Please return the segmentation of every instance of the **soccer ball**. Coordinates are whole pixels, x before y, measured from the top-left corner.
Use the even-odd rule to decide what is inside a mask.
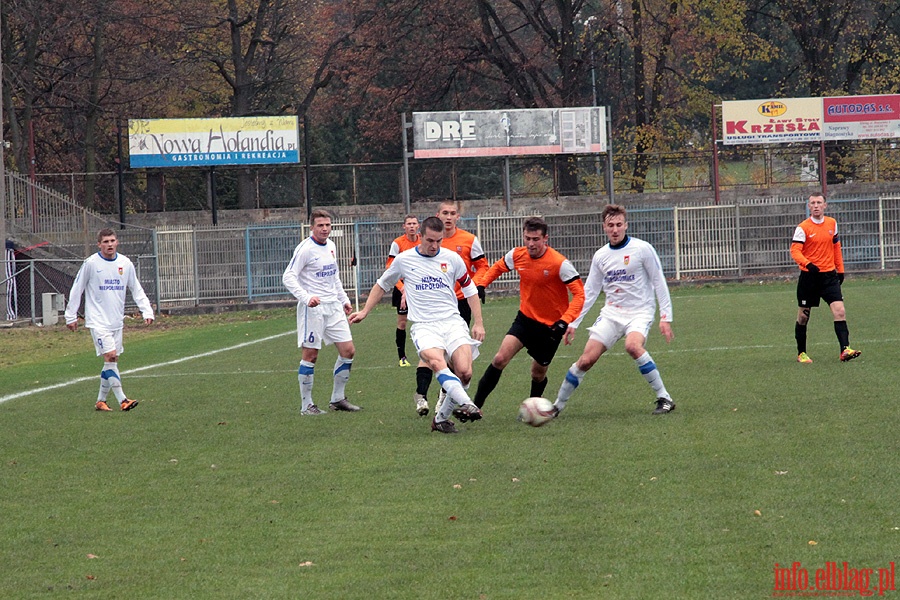
[[[539,397],[531,397],[523,401],[519,409],[519,420],[533,427],[540,427],[554,418],[554,407],[552,402],[545,398]]]

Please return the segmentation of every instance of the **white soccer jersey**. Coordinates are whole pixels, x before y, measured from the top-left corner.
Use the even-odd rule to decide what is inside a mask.
[[[571,325],[577,328],[602,291],[606,294],[606,306],[625,314],[644,314],[653,319],[658,301],[661,321],[671,322],[673,320],[671,299],[658,255],[652,245],[642,240],[628,236],[623,243],[614,248],[607,244],[599,249],[593,256],[588,277],[585,283],[585,303],[580,315]]]
[[[377,284],[387,292],[391,290],[398,280],[403,279],[407,296],[408,318],[414,322],[434,322],[459,314],[458,302],[454,290],[458,281],[466,298],[477,294],[477,289],[470,277],[464,261],[459,255],[452,251],[442,247],[435,256],[423,256],[417,247],[400,253],[378,280]]]
[[[69,300],[65,312],[65,320],[67,324],[76,322],[82,294],[85,298],[85,328],[112,331],[123,328],[126,296],[126,288],[130,290],[133,298],[140,310],[144,319],[154,319],[154,314],[150,302],[138,279],[132,262],[125,256],[119,253],[110,261],[97,252],[86,259],[79,270],[69,294]]]
[[[323,302],[339,302],[343,305],[349,303],[349,298],[345,291],[341,282],[335,251],[335,244],[328,238],[324,244],[319,244],[310,236],[296,247],[292,257],[283,274],[283,283],[301,304],[307,304],[311,297],[316,296]]]

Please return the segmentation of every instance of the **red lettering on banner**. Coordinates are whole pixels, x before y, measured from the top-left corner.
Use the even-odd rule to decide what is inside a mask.
[[[726,122],[726,133],[731,135],[736,134],[745,134],[749,132],[744,128],[748,121],[744,120],[739,121],[730,121]]]

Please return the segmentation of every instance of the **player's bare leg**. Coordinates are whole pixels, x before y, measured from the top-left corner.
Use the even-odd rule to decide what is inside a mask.
[[[594,339],[589,339],[585,346],[582,354],[579,358],[568,370],[558,392],[556,401],[554,403],[557,415],[564,409],[568,401],[575,390],[582,382],[588,370],[592,368],[607,349],[604,344]]]

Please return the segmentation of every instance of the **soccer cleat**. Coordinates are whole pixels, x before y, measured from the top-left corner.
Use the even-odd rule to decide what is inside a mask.
[[[464,404],[458,407],[453,410],[453,416],[457,418],[462,422],[475,421],[479,420],[483,417],[481,410],[473,404],[469,403],[468,404]]]
[[[552,418],[554,418],[554,419],[558,417],[560,413],[560,409],[556,406],[554,405],[551,412],[552,412]]]
[[[407,367],[411,366],[410,363],[406,357],[404,357],[399,359],[399,366],[402,367]]]
[[[355,405],[350,403],[345,397],[343,399],[330,403],[330,409],[337,411],[356,412],[361,410],[361,407]]]
[[[138,404],[138,400],[125,399],[120,406],[122,411],[128,411],[134,409]]]
[[[441,387],[437,401],[435,405],[435,414],[439,413],[445,400],[447,397],[446,391]]]
[[[431,426],[431,431],[438,431],[442,433],[451,434],[459,433],[459,430],[455,426],[454,421],[446,420],[441,422],[437,422],[433,419]]]
[[[851,349],[851,348],[847,347],[841,352],[840,357],[840,362],[846,362],[856,358],[861,355],[861,351]]]
[[[416,411],[419,416],[426,416],[429,412],[429,408],[427,400],[424,395],[423,395],[417,393],[413,395],[416,406]]]
[[[655,415],[666,414],[674,410],[676,407],[675,403],[671,399],[661,398],[656,399],[657,408],[651,413]]]
[[[314,404],[310,404],[307,408],[301,411],[301,415],[321,415],[326,413],[321,410]]]
[[[805,364],[809,364],[813,362],[806,352],[801,352],[797,358],[797,362]]]
[[[95,409],[98,411],[102,411],[106,412],[108,411],[112,411],[112,410],[105,401],[101,400],[98,400],[95,405]]]

